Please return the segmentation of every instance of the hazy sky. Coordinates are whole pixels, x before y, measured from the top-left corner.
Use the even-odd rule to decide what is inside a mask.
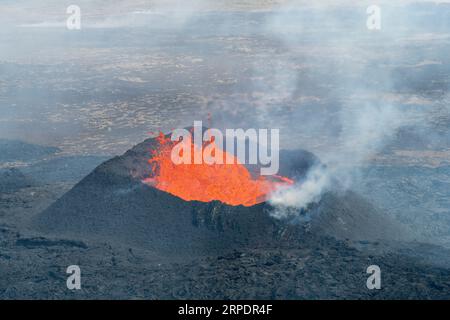
[[[137,10],[148,10],[178,12],[195,12],[207,10],[265,10],[280,7],[288,8],[293,7],[320,7],[343,6],[368,6],[374,4],[391,6],[425,2],[432,3],[450,3],[450,0],[444,0],[440,1],[428,0],[415,1],[411,0],[334,0],[309,1],[303,0],[214,0],[193,0],[189,1],[181,0],[132,0],[128,1],[108,0],[45,0],[41,1],[27,0],[4,0],[0,2],[0,18],[3,23],[33,23],[51,20],[57,21],[66,18],[65,10],[70,4],[75,4],[81,7],[86,18],[94,18],[102,15],[106,16],[111,15],[122,14],[126,12]]]

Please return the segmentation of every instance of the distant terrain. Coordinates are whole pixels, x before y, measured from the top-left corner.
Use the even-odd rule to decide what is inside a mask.
[[[5,162],[22,161],[27,162],[40,159],[53,154],[61,150],[55,147],[48,147],[30,144],[21,141],[13,140],[0,139],[0,148],[1,152],[0,157],[0,162]]]
[[[382,25],[379,31],[367,30],[366,4],[347,1],[190,1],[78,1],[82,11],[82,30],[66,30],[66,8],[72,1],[1,1],[0,6],[0,239],[0,299],[450,299],[450,4],[418,1],[381,1]],[[273,207],[267,202],[252,207],[228,206],[218,202],[188,202],[142,183],[142,179],[151,174],[148,162],[156,133],[191,126],[194,120],[202,120],[205,126],[220,128],[279,128],[283,175],[289,176],[295,168],[305,180],[313,164],[335,165],[336,182],[305,208],[297,209],[298,219],[279,219],[270,214]],[[82,290],[68,291],[66,267],[75,264],[82,268]],[[382,290],[368,290],[366,269],[369,265],[379,265],[382,271]]]
[[[313,220],[308,224],[291,225],[271,219],[259,209],[243,210],[217,204],[191,206],[178,199],[131,180],[127,176],[133,167],[144,176],[146,171],[145,160],[152,146],[141,144],[121,158],[115,158],[101,165],[71,191],[72,186],[82,179],[81,173],[93,170],[100,158],[77,158],[77,163],[84,166],[73,166],[75,159],[63,157],[49,162],[61,168],[42,182],[43,171],[33,169],[36,165],[21,168],[30,178],[42,183],[29,185],[25,184],[0,195],[0,231],[3,245],[0,254],[3,278],[0,282],[0,297],[5,299],[24,298],[78,298],[212,299],[302,299],[363,298],[370,299],[447,298],[450,287],[449,250],[435,245],[409,241],[394,230],[394,221],[390,222],[357,195],[328,195],[313,211]],[[70,293],[65,287],[65,265],[80,264],[83,268],[83,291]],[[365,288],[365,268],[370,264],[378,264],[384,269],[383,290],[372,293]],[[396,198],[409,202],[408,193],[396,189]],[[408,225],[393,207],[390,216]],[[382,186],[379,174],[374,176],[369,183]],[[17,181],[23,181],[24,174],[16,175]],[[220,212],[219,216],[209,216],[214,212]],[[36,168],[47,168],[45,163]],[[98,199],[89,203],[94,195]],[[40,228],[33,227],[39,221]],[[124,170],[123,165],[132,167]]]

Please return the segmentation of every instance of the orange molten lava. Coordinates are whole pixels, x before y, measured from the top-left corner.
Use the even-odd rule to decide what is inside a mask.
[[[188,201],[195,200],[205,202],[216,200],[234,206],[238,205],[251,206],[265,201],[270,193],[274,191],[280,185],[292,184],[294,182],[286,177],[277,176],[253,178],[245,166],[239,163],[234,156],[234,164],[193,164],[174,164],[171,159],[171,150],[175,143],[161,133],[157,139],[159,143],[159,148],[153,151],[152,158],[148,161],[152,166],[153,176],[144,180],[144,182]],[[217,148],[216,147],[216,151],[223,160],[227,153]],[[199,147],[192,143],[192,150]]]

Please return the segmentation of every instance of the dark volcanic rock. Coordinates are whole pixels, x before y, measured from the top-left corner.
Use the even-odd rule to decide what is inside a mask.
[[[231,207],[218,202],[205,203],[195,202],[188,202],[164,192],[146,185],[129,177],[114,175],[103,171],[105,167],[101,166],[41,214],[36,221],[36,225],[43,231],[59,234],[66,234],[83,238],[97,237],[132,245],[136,245],[170,254],[193,253],[208,253],[251,243],[257,243],[267,239],[265,235],[274,233],[276,221],[270,218],[268,214],[263,214],[264,204],[252,207]]]
[[[0,162],[23,161],[30,161],[40,159],[44,157],[55,153],[59,151],[59,149],[55,147],[42,146],[26,143],[21,141],[13,140],[0,139]]]
[[[349,191],[341,194],[329,193],[324,194],[319,204],[314,206],[311,210],[310,214],[314,216],[311,222],[311,228],[314,233],[323,234],[334,237],[338,239],[365,240],[404,240],[408,237],[405,231],[402,227],[374,206],[364,198],[353,192]]]
[[[83,239],[101,238],[111,242],[123,243],[169,254],[183,255],[200,254],[210,254],[244,246],[257,246],[278,241],[295,241],[304,230],[303,226],[292,225],[285,221],[278,220],[270,216],[271,207],[264,203],[250,207],[226,205],[217,201],[206,203],[194,201],[186,201],[142,183],[142,179],[151,175],[148,161],[152,149],[156,143],[154,139],[148,139],[125,153],[102,164],[67,193],[37,217],[33,223],[39,230],[58,235],[62,234]],[[323,202],[330,210],[322,209],[321,203],[315,207],[313,213],[323,220],[327,220],[326,215],[342,215],[344,220],[356,218],[363,221],[365,216],[374,214],[375,210],[369,204],[357,205],[360,198],[355,195],[346,197],[330,195]],[[280,153],[281,173],[290,176],[302,176],[317,159],[311,154],[305,151],[290,151]],[[347,238],[354,230],[339,229],[341,221],[334,216],[334,228],[331,223],[313,224],[313,229],[320,233]],[[370,225],[369,229],[376,232],[380,229]],[[348,220],[346,226],[352,226]]]
[[[0,192],[5,193],[14,192],[22,188],[28,187],[34,185],[34,183],[32,179],[22,173],[19,169],[13,168],[8,168],[6,169],[0,169]]]
[[[64,157],[58,157],[47,160],[43,160],[22,168],[21,169],[25,174],[32,177],[35,182],[41,185],[44,184],[50,184],[58,182],[71,182],[73,181],[78,182],[92,171],[97,166],[109,158],[102,156],[66,156]]]
[[[36,218],[35,225],[42,231],[59,234],[67,234],[83,238],[101,238],[164,252],[177,254],[192,252],[203,253],[251,242],[253,237],[258,238],[262,229],[266,229],[263,234],[272,232],[274,223],[267,213],[263,219],[261,215],[263,205],[252,207],[230,207],[217,202],[208,203],[188,202],[142,183],[142,179],[150,175],[149,165],[150,151],[155,144],[154,139],[149,139],[126,152],[123,156],[113,158],[98,167],[71,190]],[[211,220],[216,210],[220,211],[220,221]],[[224,232],[231,228],[234,232]]]

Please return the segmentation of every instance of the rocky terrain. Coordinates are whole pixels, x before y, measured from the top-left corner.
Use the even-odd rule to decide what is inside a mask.
[[[142,166],[153,142],[149,139],[121,156],[105,162],[72,188],[73,183],[61,182],[38,187],[24,187],[14,192],[1,195],[0,227],[1,243],[0,260],[1,264],[0,297],[7,299],[25,298],[52,299],[258,299],[422,299],[448,299],[450,290],[449,251],[440,247],[411,241],[401,234],[402,228],[361,197],[353,193],[328,195],[315,207],[311,208],[312,219],[307,223],[295,224],[271,218],[269,205],[263,204],[252,207],[231,207],[218,202],[206,203],[190,203],[140,183],[139,177],[146,172],[146,166]],[[72,292],[66,288],[66,268],[74,263],[82,269],[82,290]],[[379,265],[382,271],[383,288],[372,291],[366,288],[366,268],[373,264]],[[289,165],[290,170],[300,169]]]
[[[0,162],[2,163],[14,161],[23,161],[28,162],[44,158],[45,156],[49,156],[61,150],[55,147],[50,147],[35,145],[16,140],[0,139],[0,149],[2,152],[0,155]]]
[[[0,5],[0,254],[0,299],[222,299],[450,299],[450,214],[449,210],[450,118],[449,4],[402,2],[390,6],[383,1],[382,30],[376,31],[366,29],[366,5],[342,0],[335,5],[278,0],[212,1],[176,1],[179,6],[169,6],[167,1],[78,1],[82,9],[82,29],[76,31],[65,28],[67,2],[55,1],[3,1]],[[141,183],[149,173],[147,162],[152,145],[151,132],[166,131],[191,125],[195,119],[217,128],[280,128],[282,175],[303,177],[318,159],[343,162],[351,173],[351,184],[329,190],[302,212],[304,220],[274,219],[268,202],[251,207],[233,207],[218,203],[187,202]],[[71,291],[66,288],[66,267],[76,264],[82,269],[82,290]],[[367,266],[379,265],[382,273],[382,290],[367,290]],[[359,154],[356,147],[368,137],[369,154]],[[358,118],[360,110],[368,110],[368,116]],[[355,126],[369,124],[368,129]]]
[[[222,255],[178,261],[172,261],[136,248],[96,242],[28,237],[3,226],[1,230],[2,238],[2,263],[1,298],[6,299],[25,298],[54,299],[257,299],[449,299],[449,269],[436,267],[403,255],[391,253],[365,253],[355,249],[348,244],[331,239],[303,237],[301,242],[291,246],[286,245],[266,246],[236,250]],[[383,272],[383,290],[369,291],[365,285],[367,277],[365,270],[371,264],[378,264]],[[65,267],[75,263],[82,268],[82,290],[70,291],[65,286],[66,278]]]

